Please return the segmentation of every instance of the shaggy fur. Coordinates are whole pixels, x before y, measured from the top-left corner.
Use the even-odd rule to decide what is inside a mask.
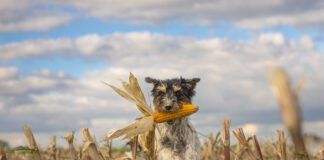
[[[157,126],[157,154],[158,160],[195,160],[199,159],[200,153],[200,143],[195,130],[192,125],[189,121],[187,117],[159,124]],[[196,83],[201,80],[198,78],[188,79],[178,78],[180,79],[175,79],[159,80],[147,77],[146,82],[154,84],[154,86],[151,92],[154,98],[153,102],[156,110],[163,112],[172,112],[181,109],[182,104],[191,103],[191,100],[195,93],[194,88],[195,90]]]

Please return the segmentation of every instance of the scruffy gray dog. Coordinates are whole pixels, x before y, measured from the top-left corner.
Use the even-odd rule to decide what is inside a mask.
[[[196,131],[192,125],[187,117],[179,119],[170,121],[163,123],[157,124],[157,160],[196,160],[200,159],[200,143]],[[195,90],[196,83],[200,81],[200,78],[186,79],[183,78],[160,80],[148,77],[147,76],[146,82],[154,85],[154,86],[151,92],[154,98],[153,102],[155,106],[155,110],[163,112],[172,112],[181,109],[182,105],[186,103],[191,103],[191,99],[195,94],[194,88]]]

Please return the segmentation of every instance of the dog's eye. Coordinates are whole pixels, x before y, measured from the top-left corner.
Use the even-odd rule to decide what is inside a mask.
[[[162,95],[166,93],[167,92],[165,92],[161,90],[157,90],[157,93],[160,95]]]

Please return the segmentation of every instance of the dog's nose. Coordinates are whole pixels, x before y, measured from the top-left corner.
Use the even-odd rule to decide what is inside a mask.
[[[170,111],[172,108],[172,106],[170,105],[166,106],[165,105],[165,109],[168,111]]]

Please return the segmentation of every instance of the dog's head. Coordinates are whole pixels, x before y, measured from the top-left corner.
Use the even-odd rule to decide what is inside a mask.
[[[146,82],[149,83],[153,84],[154,86],[151,92],[152,92],[152,96],[154,97],[153,102],[155,106],[155,109],[162,112],[172,112],[181,109],[182,104],[191,103],[191,98],[194,96],[195,92],[194,90],[197,82],[201,81],[200,80],[199,78],[188,79],[180,78],[172,79],[160,80],[149,77],[146,77]]]

